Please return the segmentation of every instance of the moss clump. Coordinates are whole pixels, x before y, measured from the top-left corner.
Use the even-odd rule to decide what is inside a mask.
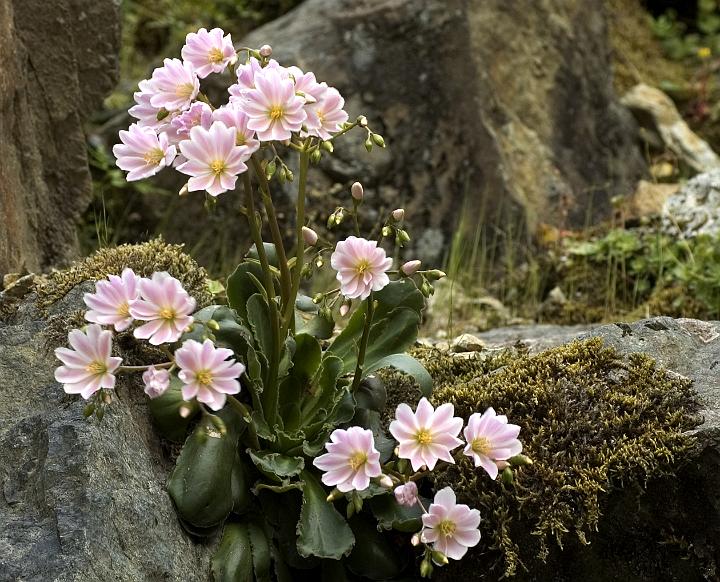
[[[134,245],[126,244],[111,248],[100,249],[87,258],[75,263],[68,268],[51,274],[37,289],[37,305],[41,310],[45,310],[62,298],[73,288],[84,281],[104,279],[111,274],[118,274],[126,267],[132,268],[139,276],[150,277],[154,271],[166,271],[180,281],[189,294],[195,298],[199,308],[209,304],[212,297],[207,284],[208,276],[206,270],[198,265],[190,256],[183,252],[183,245],[166,244],[160,237],[145,243]]]
[[[623,359],[614,349],[604,347],[601,339],[591,339],[552,349],[533,357],[512,351],[471,359],[462,359],[435,351],[415,352],[428,367],[435,381],[434,403],[451,402],[457,415],[464,417],[491,406],[522,427],[521,438],[525,451],[535,463],[518,471],[513,487],[491,481],[468,461],[434,472],[436,489],[451,484],[460,500],[480,509],[484,519],[481,525],[484,543],[463,560],[463,571],[473,571],[474,559],[479,571],[488,571],[488,550],[495,558],[494,567],[511,576],[548,557],[553,539],[560,547],[570,532],[585,544],[587,535],[598,528],[603,499],[615,488],[637,485],[639,491],[649,479],[676,472],[677,462],[693,447],[693,439],[684,433],[696,425],[694,396],[689,381],[668,375],[647,356],[635,355]],[[407,396],[408,382],[394,383],[395,377],[387,378],[392,402]]]

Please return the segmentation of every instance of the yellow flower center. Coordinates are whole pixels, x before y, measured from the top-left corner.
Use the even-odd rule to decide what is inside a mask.
[[[144,161],[148,164],[158,166],[163,159],[165,155],[162,149],[158,148],[154,148],[146,153],[143,157]]]
[[[129,305],[127,301],[122,303],[118,306],[117,311],[118,315],[122,316],[127,317],[130,315],[129,310]]]
[[[367,271],[371,268],[371,266],[370,262],[366,259],[362,259],[357,263],[356,268],[356,272],[360,275],[364,274]]]
[[[321,110],[317,110],[318,119],[319,119],[322,124],[326,123],[325,122],[325,112]]]
[[[280,106],[272,106],[269,112],[269,116],[271,120],[275,121],[283,117],[284,113],[284,109]]]
[[[355,452],[350,458],[349,463],[354,472],[356,471],[366,463],[368,459],[367,454],[363,452]]]
[[[226,168],[226,164],[224,160],[215,160],[210,164],[210,168],[215,175],[219,175],[224,172]]]
[[[194,84],[190,83],[177,84],[175,93],[179,97],[186,98],[190,98],[194,91]]]
[[[237,146],[241,146],[246,144],[246,138],[244,134],[241,132],[239,130],[236,134],[236,144]]]
[[[202,370],[196,373],[196,379],[198,383],[206,386],[212,384],[212,374],[210,370]]]
[[[446,537],[451,536],[455,533],[456,529],[456,524],[452,521],[447,519],[440,522],[437,527],[442,535]]]
[[[421,445],[427,445],[431,444],[433,440],[432,435],[429,430],[423,428],[419,430],[416,434],[416,441]]]
[[[476,453],[480,455],[487,455],[492,449],[490,441],[484,437],[477,437],[471,441],[471,449]]]
[[[167,307],[169,308],[164,308],[160,310],[159,315],[162,319],[171,320],[175,318],[176,314],[174,309]]]
[[[224,57],[220,49],[216,48],[212,48],[208,54],[208,59],[210,63],[214,64],[218,64],[222,62]]]
[[[107,373],[107,367],[105,363],[101,361],[94,361],[89,364],[85,368],[87,372],[96,375],[101,375]]]

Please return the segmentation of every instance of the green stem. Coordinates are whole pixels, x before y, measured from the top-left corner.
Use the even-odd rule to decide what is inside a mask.
[[[351,392],[355,392],[359,385],[362,377],[363,367],[365,357],[367,349],[370,331],[375,308],[374,303],[373,294],[372,291],[367,300],[366,317],[365,315],[364,327],[359,348],[356,367],[351,388]]]
[[[164,362],[165,363],[147,365],[135,366],[120,366],[116,371],[120,372],[147,371],[150,367],[159,368],[170,368],[174,365],[174,361]]]
[[[248,213],[248,222],[253,240],[257,249],[265,280],[269,301],[269,310],[273,340],[273,347],[269,359],[268,382],[263,391],[266,420],[271,427],[275,422],[278,406],[279,390],[277,383],[277,378],[282,340],[285,336],[278,333],[280,326],[279,316],[275,299],[275,291],[270,268],[257,221],[251,182],[247,172],[243,175]]]
[[[281,337],[285,337],[289,329],[294,331],[295,325],[295,302],[299,290],[304,261],[305,244],[302,231],[305,221],[305,200],[307,176],[310,155],[308,146],[310,142],[306,142],[300,154],[300,158],[298,191],[296,215],[296,254],[290,295],[285,307],[283,315],[283,328]]]
[[[249,410],[246,406],[230,395],[227,400],[241,415],[243,419],[247,424],[248,428],[248,432],[251,442],[256,450],[260,450],[260,445],[253,421]]]
[[[260,186],[260,190],[263,200],[263,204],[267,214],[271,233],[278,257],[283,303],[285,306],[289,300],[291,291],[291,278],[286,254],[276,214],[270,193],[269,184],[258,160],[253,156],[251,161]]]

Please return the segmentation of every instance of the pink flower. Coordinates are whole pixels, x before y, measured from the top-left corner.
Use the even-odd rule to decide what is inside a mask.
[[[418,501],[418,491],[417,486],[414,481],[410,481],[395,488],[394,493],[396,499],[399,504],[409,507],[412,507],[416,505]]]
[[[129,114],[138,119],[138,124],[142,127],[151,127],[157,130],[167,124],[168,118],[159,121],[157,117],[160,110],[160,108],[152,106],[150,102],[151,98],[155,93],[150,80],[143,80],[139,82],[139,90],[133,94],[136,104],[128,110]]]
[[[248,91],[256,88],[255,83],[255,76],[264,69],[256,57],[251,57],[248,62],[237,67],[236,72],[238,82],[228,88],[231,102],[244,99]],[[271,59],[265,68],[278,70],[284,78],[288,77],[286,70],[280,66],[276,60]]]
[[[157,398],[166,392],[169,387],[170,379],[170,372],[165,368],[157,369],[153,366],[151,366],[143,373],[142,377],[145,387],[144,392],[152,399]]]
[[[196,397],[199,402],[207,404],[214,411],[220,410],[226,404],[226,394],[237,394],[240,390],[240,384],[237,379],[244,373],[246,367],[232,359],[233,352],[228,349],[215,347],[209,339],[202,344],[194,340],[187,340],[175,353],[175,360],[180,369],[178,376],[184,384],[182,390],[183,398],[188,401]]]
[[[191,129],[196,126],[200,126],[208,130],[211,126],[213,121],[213,111],[210,106],[203,102],[196,102],[191,105],[189,109],[174,117],[170,122],[167,131],[169,140],[174,143],[189,139]]]
[[[164,108],[169,111],[183,110],[188,108],[199,92],[199,81],[192,64],[188,62],[184,63],[178,59],[171,59],[165,58],[163,67],[157,68],[153,72],[150,86],[153,93],[150,98],[150,103],[153,107]]]
[[[372,431],[356,426],[352,426],[346,430],[337,428],[330,436],[331,442],[326,443],[325,447],[328,452],[314,459],[313,463],[316,467],[325,472],[322,477],[322,482],[329,486],[336,486],[340,492],[348,492],[354,490],[362,491],[368,488],[372,477],[378,477],[382,474],[379,460],[380,454],[375,448]]]
[[[224,35],[224,31],[219,28],[215,28],[208,32],[205,28],[200,28],[197,33],[189,33],[186,37],[186,43],[181,50],[181,54],[184,61],[189,62],[193,65],[198,76],[203,79],[212,73],[220,73],[230,64],[235,63],[237,56],[230,35]]]
[[[70,331],[68,338],[69,342],[73,349],[62,347],[55,350],[55,356],[65,364],[57,368],[54,375],[56,380],[64,385],[64,391],[69,394],[80,394],[84,399],[88,399],[101,388],[114,389],[116,379],[114,373],[120,365],[122,358],[111,356],[112,346],[112,332],[108,330],[103,330],[99,325],[93,324],[88,326],[85,332],[77,329]]]
[[[284,140],[290,139],[293,132],[299,131],[306,118],[306,114],[304,110],[304,99],[296,95],[293,81],[288,78],[283,78],[281,71],[276,68],[266,67],[254,75],[255,89],[247,90],[242,107],[250,118],[247,126],[251,129],[257,131],[258,137],[261,141]]]
[[[336,248],[331,257],[331,266],[338,272],[336,278],[340,282],[341,292],[345,297],[366,299],[372,291],[379,291],[389,283],[389,278],[386,272],[392,265],[392,259],[387,258],[384,249],[377,247],[377,242],[351,236],[345,240],[337,243]]]
[[[140,298],[132,302],[130,306],[130,313],[134,318],[149,322],[134,330],[134,337],[141,339],[147,339],[153,345],[177,341],[185,330],[193,321],[191,314],[195,308],[196,302],[182,287],[179,281],[165,272],[155,272],[151,279],[141,279],[139,283]]]
[[[344,100],[338,91],[332,87],[328,87],[322,94],[317,102],[307,107],[307,111],[308,117],[307,121],[308,133],[326,140],[332,136],[332,132],[336,132],[340,129],[340,125],[344,123],[348,120],[348,114],[343,110],[344,104]]]
[[[415,414],[406,403],[398,405],[396,412],[396,419],[390,423],[389,429],[394,438],[399,442],[399,456],[410,460],[414,471],[418,471],[424,464],[432,471],[438,460],[443,460],[449,463],[455,463],[450,451],[463,443],[457,436],[463,426],[463,419],[454,416],[454,406],[448,403],[442,405],[435,410],[426,398],[422,398],[419,403]]]
[[[131,124],[128,130],[122,130],[118,133],[123,144],[116,144],[113,149],[117,165],[120,169],[128,171],[127,180],[132,181],[143,179],[154,175],[164,167],[170,165],[176,154],[176,147],[169,144],[167,136],[163,133],[159,135],[150,127],[141,127],[137,124]]]
[[[506,416],[496,414],[493,408],[488,408],[482,415],[478,413],[472,414],[464,431],[464,435],[467,442],[463,452],[467,456],[472,457],[476,467],[482,466],[492,479],[498,478],[498,461],[502,462],[522,452],[522,445],[517,438],[521,428],[517,425],[509,424]]]
[[[410,260],[403,264],[400,269],[404,275],[408,276],[412,276],[414,274],[418,271],[422,264],[420,260]]]
[[[255,132],[249,129],[247,125],[250,118],[238,107],[237,103],[231,103],[226,106],[216,109],[213,113],[213,120],[222,122],[229,128],[234,128],[236,131],[236,138],[235,142],[237,146],[241,146],[247,148],[246,153],[251,154],[258,150],[260,146],[260,142],[256,138]]]
[[[457,504],[455,494],[449,486],[436,493],[434,500],[428,509],[428,513],[422,516],[423,528],[421,535],[421,540],[426,543],[433,543],[433,549],[442,552],[446,557],[457,560],[461,559],[466,553],[468,548],[476,546],[479,542],[481,535],[478,528],[481,520],[480,513],[477,509],[470,509],[466,504]]]
[[[237,133],[235,129],[227,127],[224,123],[215,121],[208,131],[198,125],[190,130],[190,139],[182,142],[179,146],[182,154],[188,161],[178,166],[177,170],[191,176],[188,185],[189,191],[195,191],[206,190],[209,194],[216,196],[226,191],[234,189],[238,175],[248,170],[244,162],[251,156],[247,148],[236,145]]]
[[[84,302],[91,309],[85,313],[85,320],[103,325],[113,325],[115,330],[119,332],[128,328],[133,323],[133,318],[130,314],[130,305],[139,295],[138,286],[139,278],[130,268],[125,268],[120,276],[110,275],[107,280],[101,280],[96,283],[96,290],[94,294],[84,293]]]

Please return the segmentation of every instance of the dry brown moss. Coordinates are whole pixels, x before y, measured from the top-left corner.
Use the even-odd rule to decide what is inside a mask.
[[[196,299],[199,308],[209,304],[211,297],[207,283],[208,275],[205,269],[201,267],[188,255],[183,250],[183,246],[165,243],[160,237],[145,243],[133,245],[128,244],[99,250],[87,258],[75,263],[68,268],[51,274],[44,283],[37,287],[37,303],[39,308],[45,310],[62,298],[73,288],[84,281],[94,281],[105,278],[111,274],[119,274],[125,267],[131,267],[139,276],[150,277],[154,271],[166,271],[180,281],[185,289]]]
[[[605,497],[615,488],[636,485],[641,488],[647,480],[677,471],[676,463],[693,445],[692,439],[684,433],[698,423],[693,415],[695,405],[689,381],[668,376],[651,358],[639,354],[624,359],[613,349],[604,347],[600,339],[572,343],[531,357],[510,351],[468,361],[432,350],[415,353],[427,364],[436,383],[433,399],[435,403],[452,402],[458,415],[464,417],[491,406],[521,426],[524,450],[536,463],[517,472],[514,487],[491,481],[467,461],[435,473],[437,489],[451,484],[462,501],[480,509],[484,519],[481,525],[484,543],[464,560],[479,560],[477,568],[487,572],[489,562],[509,577],[547,557],[553,541],[560,545],[569,533],[584,543],[587,535],[598,527]],[[394,401],[407,397],[411,387],[403,381],[388,386]],[[468,561],[465,572],[473,569]]]

